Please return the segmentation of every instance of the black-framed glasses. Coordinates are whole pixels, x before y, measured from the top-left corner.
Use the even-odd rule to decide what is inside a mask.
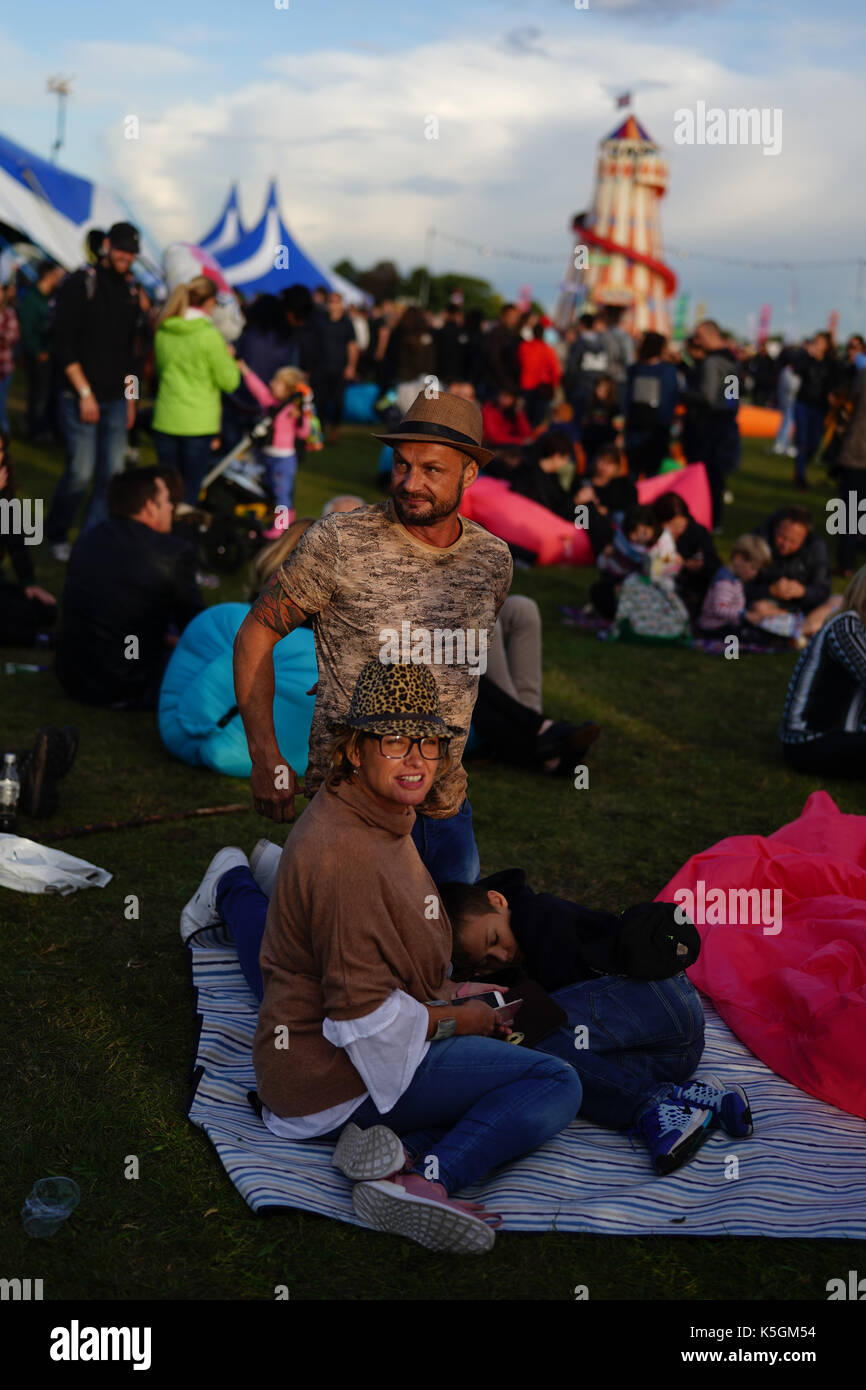
[[[422,758],[433,761],[445,758],[450,739],[437,736],[428,736],[411,738],[407,735],[384,734],[382,735],[369,735],[378,742],[382,757],[393,760],[399,760],[408,756],[413,746],[417,745]]]

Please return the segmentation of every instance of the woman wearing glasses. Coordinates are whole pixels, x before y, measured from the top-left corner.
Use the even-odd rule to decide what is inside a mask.
[[[429,1248],[472,1253],[491,1249],[499,1217],[451,1195],[479,1180],[491,1169],[535,1148],[567,1125],[578,1111],[581,1093],[574,1069],[557,1058],[507,1045],[491,1007],[473,997],[457,1001],[449,978],[452,928],[411,837],[415,811],[446,764],[449,737],[463,732],[446,725],[440,715],[435,681],[428,666],[369,662],[360,674],[346,716],[337,727],[330,774],[293,830],[279,860],[260,951],[261,985],[256,990],[251,923],[258,913],[259,931],[274,866],[260,853],[251,867],[240,850],[222,850],[180,920],[184,939],[222,919],[234,934],[245,975],[261,1002],[253,1057],[264,1122],[273,1133],[289,1139],[338,1141],[333,1162],[352,1181],[354,1210],[371,1226],[415,1239]]]

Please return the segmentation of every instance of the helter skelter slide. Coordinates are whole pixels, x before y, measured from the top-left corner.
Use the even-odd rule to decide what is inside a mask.
[[[665,264],[658,206],[667,189],[668,167],[657,146],[632,114],[599,145],[593,208],[573,218],[574,247],[562,285],[555,319],[561,327],[586,304],[620,306],[625,310],[623,326],[637,333],[651,330],[670,335],[669,301],[677,289],[676,274]],[[579,247],[587,248],[580,256]]]

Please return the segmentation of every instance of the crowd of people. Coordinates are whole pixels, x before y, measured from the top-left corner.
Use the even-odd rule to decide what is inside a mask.
[[[176,510],[197,505],[213,455],[230,449],[267,412],[260,459],[275,507],[268,551],[259,552],[252,602],[234,638],[233,717],[244,723],[255,811],[277,823],[293,822],[302,783],[281,749],[274,713],[277,648],[312,630],[317,671],[303,790],[310,803],[283,845],[221,848],[180,917],[184,941],[223,921],[259,1012],[254,1054],[257,1111],[271,1134],[287,1140],[335,1144],[333,1162],[353,1184],[354,1209],[370,1224],[449,1251],[489,1250],[499,1216],[454,1194],[564,1129],[576,1115],[639,1135],[658,1174],[668,1175],[690,1159],[714,1126],[742,1139],[753,1132],[748,1098],[740,1085],[694,1074],[704,1046],[701,1002],[684,972],[701,950],[697,930],[667,903],[637,904],[618,916],[533,891],[518,868],[482,880],[464,761],[470,735],[498,757],[543,774],[571,773],[601,731],[548,718],[541,702],[541,619],[533,602],[509,594],[514,559],[506,544],[458,512],[464,492],[484,470],[566,520],[581,506],[599,571],[591,601],[600,615],[633,614],[651,590],[704,634],[805,646],[792,679],[781,738],[788,763],[809,772],[862,770],[866,733],[866,570],[834,602],[828,548],[803,507],[784,507],[734,543],[726,566],[681,497],[669,492],[641,507],[635,484],[663,468],[672,448],[707,466],[717,530],[740,445],[735,415],[744,384],[791,404],[797,476],[804,484],[832,393],[839,397],[838,466],[854,475],[862,439],[862,340],[840,362],[824,334],[770,372],[761,351],[750,360],[708,319],[680,351],[652,332],[635,344],[612,308],[584,317],[555,344],[543,318],[507,304],[491,326],[454,299],[440,316],[390,304],[349,311],[336,291],[293,288],[250,304],[242,337],[228,345],[213,323],[217,287],[201,275],[156,307],[132,277],[138,233],[121,223],[93,246],[94,261],[65,278],[43,264],[26,294],[6,293],[0,312],[0,365],[23,343],[29,438],[63,440],[66,464],[49,511],[45,537],[68,567],[56,645],[56,673],[70,699],[119,709],[156,707],[167,662],[204,611],[192,546],[174,525]],[[391,452],[389,498],[369,507],[356,497],[333,498],[320,519],[294,517],[294,481],[300,456],[321,426],[327,445],[338,444],[345,384],[366,377],[387,400],[379,442]],[[0,639],[27,644],[56,623],[56,601],[38,586],[25,548],[4,536],[16,571]],[[383,653],[383,635],[410,627],[413,641],[444,632],[491,661]],[[132,430],[153,369],[155,467],[126,467]],[[0,494],[15,496],[11,458],[0,452]]]

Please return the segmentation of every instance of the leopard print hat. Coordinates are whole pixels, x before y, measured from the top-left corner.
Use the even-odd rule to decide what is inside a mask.
[[[385,663],[373,658],[363,668],[356,682],[347,714],[342,719],[329,721],[330,728],[337,733],[352,729],[373,733],[403,733],[413,737],[439,736],[443,737],[460,736],[466,732],[463,728],[448,725],[441,716],[436,681],[429,667],[422,663]]]

